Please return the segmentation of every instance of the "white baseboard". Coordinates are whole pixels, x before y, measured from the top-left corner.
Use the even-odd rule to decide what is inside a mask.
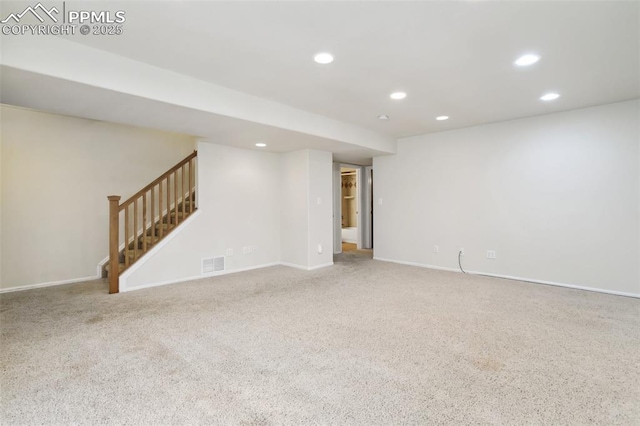
[[[279,265],[289,267],[306,271],[309,271],[326,267],[331,266],[333,266],[333,262],[323,264],[310,267],[305,266],[286,262],[279,262]]]
[[[284,262],[275,262],[271,263],[263,264],[248,267],[224,271],[215,272],[182,278],[151,283],[138,286],[127,287],[126,283],[120,282],[120,292],[128,292],[148,288],[167,285],[219,276],[236,273],[276,266],[285,266],[307,271],[314,270],[330,266],[333,266],[333,262],[310,267]]]
[[[121,285],[120,288],[120,293],[125,292],[134,291],[142,289],[167,285],[189,281],[193,281],[217,276],[221,276],[235,273],[244,272],[252,270],[275,266],[279,266],[280,262],[275,262],[273,263],[263,264],[259,265],[236,269],[203,274],[182,278],[151,283],[127,288]]]
[[[640,294],[604,289],[597,288],[556,282],[540,280],[535,280],[527,278],[518,277],[473,271],[466,271],[471,274],[480,275],[513,280],[538,284],[549,285],[582,290],[613,295],[637,298],[640,298]]]
[[[333,262],[329,262],[329,263],[322,264],[314,266],[308,267],[307,270],[310,271],[319,269],[331,266],[335,265],[334,264]]]
[[[293,268],[303,270],[308,270],[306,266],[285,262],[279,262],[279,265]]]
[[[376,260],[386,262],[399,264],[411,266],[421,267],[431,269],[447,271],[452,272],[461,272],[457,269],[432,265],[413,262],[403,261],[391,259],[376,257],[374,255],[373,259]]]
[[[0,289],[0,293],[6,293],[27,290],[55,286],[75,283],[85,281],[90,281],[100,279],[101,275],[96,276],[92,276],[65,280],[48,282],[21,286],[12,287]]]
[[[510,276],[504,275],[467,270],[467,274],[476,275],[487,276],[537,284],[549,285],[575,289],[626,297],[640,298],[640,294],[616,291],[591,287],[548,281],[539,280],[528,278]],[[459,269],[437,266],[426,264],[374,257],[375,260],[425,268],[459,273],[463,273]]]

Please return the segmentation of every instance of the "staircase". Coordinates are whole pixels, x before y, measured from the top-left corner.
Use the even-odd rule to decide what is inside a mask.
[[[103,277],[109,277],[109,293],[119,293],[119,276],[174,230],[196,210],[195,173],[197,150],[188,156],[121,204],[121,197],[116,195],[108,196],[109,204],[109,261],[103,266]]]

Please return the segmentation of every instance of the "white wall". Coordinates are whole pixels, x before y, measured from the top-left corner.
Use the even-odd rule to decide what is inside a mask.
[[[304,269],[312,269],[333,264],[333,218],[332,153],[313,150],[301,150],[283,154],[282,163],[283,176],[282,211],[282,263]]]
[[[198,215],[181,229],[176,230],[163,247],[157,252],[140,261],[121,276],[121,290],[129,290],[150,285],[201,277],[201,259],[206,258],[225,256],[227,249],[233,249],[233,255],[225,258],[227,271],[240,270],[275,264],[281,260],[280,212],[281,206],[281,155],[262,151],[241,149],[218,145],[203,141],[198,143]],[[256,252],[244,254],[243,247],[256,246]]]
[[[308,267],[312,269],[318,267],[333,264],[333,212],[332,199],[333,193],[332,180],[332,153],[310,150],[308,154],[309,162],[308,223],[309,229],[308,252]],[[322,253],[319,253],[319,245],[322,249]]]
[[[308,151],[302,150],[282,154],[282,193],[281,218],[282,240],[282,262],[289,265],[307,269],[308,261],[308,247],[309,243],[308,220],[309,176],[309,162]]]
[[[374,158],[375,258],[457,269],[458,248],[466,248],[463,264],[468,270],[592,288],[621,293],[640,294],[640,213],[639,101],[626,102],[403,139],[399,141],[397,155]],[[486,250],[496,250],[496,260],[486,259]],[[439,245],[440,253],[434,253],[434,245]]]
[[[192,137],[101,122],[49,114],[1,105],[0,109],[1,121],[1,262],[0,288],[4,289],[58,281],[95,277],[97,264],[108,255],[108,195],[120,195],[126,199],[194,150],[195,142]]]
[[[264,151],[233,148],[203,141],[198,144],[198,214],[181,228],[173,232],[169,238],[121,276],[120,289],[126,291],[161,284],[278,264],[283,264],[304,269],[311,269],[332,264],[332,230],[331,177],[332,157],[330,153],[306,150],[277,154]],[[226,267],[224,272],[201,274],[201,259],[225,256]],[[244,254],[243,247],[256,246],[255,252]],[[318,253],[317,244],[322,244],[324,252]],[[228,248],[233,250],[232,256],[225,255]],[[322,203],[316,204],[319,196]]]

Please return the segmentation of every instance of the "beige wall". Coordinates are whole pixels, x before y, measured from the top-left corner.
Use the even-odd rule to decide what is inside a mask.
[[[102,122],[43,113],[2,105],[0,109],[1,118],[0,143],[1,207],[0,211],[1,237],[0,285],[2,289],[95,276],[97,264],[107,256],[107,195],[114,194],[127,198],[195,149],[195,141],[193,137]]]

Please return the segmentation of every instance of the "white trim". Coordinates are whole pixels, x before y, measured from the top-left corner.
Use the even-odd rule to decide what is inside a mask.
[[[404,261],[382,258],[373,256],[374,261],[375,260],[399,264],[411,266],[421,267],[431,269],[447,271],[452,272],[461,272],[457,269],[432,265],[413,262]]]
[[[363,188],[364,192],[363,199],[363,206],[362,208],[364,212],[363,219],[363,248],[368,249],[372,249],[373,247],[372,241],[373,221],[372,219],[373,215],[373,194],[372,185],[373,187],[372,176],[373,166],[365,166],[363,169]]]
[[[349,240],[349,241],[342,239],[342,242],[350,242],[357,245],[357,249],[362,249],[363,245],[364,237],[363,233],[364,229],[364,213],[362,207],[364,200],[363,198],[365,193],[362,186],[364,166],[347,163],[340,163],[340,173],[342,168],[352,168],[356,170],[356,181],[357,187],[355,193],[357,215],[356,232],[356,241]],[[340,186],[340,207],[342,207],[342,190]],[[342,209],[341,211],[340,218],[342,215]]]
[[[19,286],[0,289],[0,294],[5,293],[27,290],[48,287],[74,283],[86,281],[90,281],[98,279],[101,279],[101,275],[97,276],[92,276],[65,280],[49,282],[27,285],[23,286]]]
[[[278,262],[279,265],[293,268],[307,271],[308,269],[309,268],[301,265],[285,262]]]
[[[194,276],[145,284],[138,286],[127,288],[121,284],[120,288],[120,292],[126,292],[155,287],[179,283],[189,281],[193,281],[213,277],[259,269],[275,266],[284,266],[307,271],[323,268],[329,266],[333,266],[333,262],[310,267],[306,267],[299,265],[283,262],[273,262],[270,263],[246,267],[237,269],[221,271]]]
[[[211,273],[197,275],[189,277],[146,284],[129,288],[123,288],[121,285],[120,292],[128,292],[143,289],[179,283],[189,281],[194,281],[202,279],[231,274],[233,273],[244,272],[252,270],[275,266],[279,266],[280,262],[271,263],[241,268],[232,270],[218,271]]]
[[[198,209],[182,222],[179,223],[186,226],[179,226],[173,230],[158,243],[145,253],[132,265],[120,275],[120,292],[124,288],[126,288],[127,278],[131,275],[149,260],[153,257],[151,256],[156,253],[165,246],[180,233],[186,229],[188,224],[197,218],[201,214],[201,210]]]
[[[323,268],[330,266],[333,266],[334,264],[333,262],[329,262],[329,263],[322,264],[314,266],[308,267],[307,270],[310,271]]]
[[[333,247],[333,254],[337,254],[342,253],[341,217],[341,171],[340,164],[334,162],[332,165],[332,195],[333,225],[332,229],[333,241],[332,239]]]
[[[506,279],[545,285],[549,285],[588,291],[626,297],[640,298],[640,294],[617,291],[577,285],[540,280],[534,280],[527,278],[516,277],[496,274],[478,272],[474,271],[466,271],[469,273],[476,275],[480,275],[493,277]]]
[[[327,263],[309,267],[301,265],[289,263],[287,262],[278,262],[279,265],[289,267],[296,269],[307,271],[310,271],[334,265],[334,263],[332,262]]]
[[[493,277],[531,283],[546,285],[550,285],[581,290],[626,297],[640,298],[640,293],[630,293],[584,286],[540,280],[496,274],[473,271],[466,271],[468,274]],[[374,260],[399,264],[426,268],[431,269],[447,271],[451,272],[462,273],[459,269],[424,264],[374,257]]]

